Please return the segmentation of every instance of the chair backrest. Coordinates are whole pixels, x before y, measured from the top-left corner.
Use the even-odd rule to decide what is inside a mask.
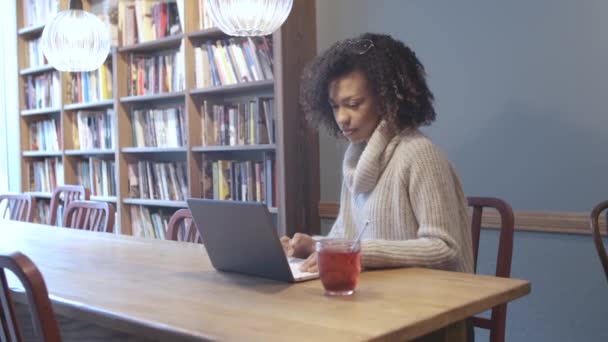
[[[192,218],[192,215],[189,209],[179,209],[172,215],[168,224],[168,228],[167,239],[176,241],[180,241],[202,243],[202,239],[198,230]]]
[[[592,210],[591,215],[591,226],[592,234],[595,246],[597,252],[603,267],[607,279],[608,281],[608,257],[605,249],[603,243],[600,231],[599,220],[600,215],[604,210],[608,208],[608,200],[600,203]],[[608,212],[607,214],[607,233],[608,231]]]
[[[0,341],[23,341],[22,336],[16,316],[15,307],[8,286],[5,270],[7,269],[14,273],[21,282],[24,287],[30,309],[34,331],[39,338],[44,341],[51,342],[61,341],[60,333],[58,323],[54,313],[52,307],[44,280],[38,269],[32,261],[25,255],[19,252],[15,252],[10,254],[0,254],[0,319],[1,323],[0,336]]]
[[[74,200],[90,200],[90,190],[80,185],[62,185],[56,187],[53,192],[51,200],[49,218],[48,225],[56,225],[57,221],[59,204],[61,203],[61,195],[63,195],[63,206],[65,210],[69,203]]]
[[[35,210],[35,200],[28,192],[23,194],[4,194],[0,195],[0,205],[6,200],[4,209],[2,212],[1,218],[5,219],[28,222],[33,222]]]
[[[497,210],[499,214],[501,223],[496,269],[495,275],[499,277],[510,277],[513,245],[514,225],[514,215],[511,206],[503,200],[497,198],[481,197],[468,197],[468,205],[473,208],[472,219],[472,237],[474,257],[475,273],[477,268],[480,233],[482,222],[483,208],[489,208]],[[507,308],[506,303],[492,308],[491,318],[475,317],[472,318],[473,324],[477,327],[490,329],[490,342],[505,341],[506,316]]]
[[[88,201],[80,200],[72,200],[67,206],[64,211],[63,220],[62,224],[64,227],[103,232],[113,232],[115,212],[113,205],[105,202]]]

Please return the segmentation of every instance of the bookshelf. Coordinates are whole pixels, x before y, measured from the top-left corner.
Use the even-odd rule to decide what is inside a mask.
[[[24,76],[27,75],[42,73],[54,70],[53,66],[47,65],[44,65],[40,66],[28,68],[27,68],[20,70],[20,75]]]
[[[319,199],[318,135],[308,128],[298,103],[298,82],[303,65],[316,53],[314,1],[295,0],[289,19],[273,36],[246,39],[227,36],[215,27],[202,26],[201,0],[183,2],[183,17],[176,31],[174,25],[153,34],[160,38],[144,40],[126,30],[138,20],[128,2],[118,11],[123,19],[130,15],[134,22],[121,21],[118,26],[118,40],[132,42],[113,48],[106,64],[107,73],[75,76],[68,73],[59,73],[44,63],[31,64],[31,52],[36,50],[35,42],[40,36],[45,24],[36,23],[26,26],[24,3],[34,0],[17,0],[22,187],[22,191],[32,191],[41,201],[50,196],[50,189],[44,186],[32,187],[32,178],[40,177],[41,170],[54,169],[54,176],[41,181],[74,184],[84,182],[93,188],[91,199],[116,204],[118,232],[125,234],[142,234],[137,221],[146,218],[160,222],[177,209],[186,207],[185,198],[207,196],[220,170],[231,170],[230,196],[238,200],[266,201],[281,234],[298,232],[319,233],[318,203]],[[213,54],[201,58],[202,47],[240,53],[251,64],[237,72],[238,62],[232,65],[235,77],[252,71],[246,81],[215,83],[209,73],[210,64],[204,64],[205,83],[201,83],[201,63],[209,61]],[[60,93],[59,99],[48,106],[29,106],[26,87],[35,81],[44,85],[48,77],[55,82],[52,94]],[[32,150],[32,124],[43,121],[44,138],[56,123],[57,149]],[[100,90],[85,101],[73,100],[87,97],[76,90],[92,82],[103,84],[104,76],[112,95]],[[220,117],[227,118],[225,139],[221,140]],[[139,81],[143,69],[157,84]],[[99,5],[100,0],[82,2],[86,10]],[[59,9],[67,8],[68,0],[58,0]],[[253,69],[253,57],[258,59],[256,78]],[[160,5],[169,13],[174,10],[173,5]],[[101,136],[90,138],[101,130]],[[34,163],[39,170],[31,171]],[[216,177],[210,171],[216,167]],[[100,174],[105,180],[97,180]]]
[[[148,41],[127,46],[120,47],[119,50],[121,52],[147,52],[161,50],[179,46],[182,43],[184,36],[183,34],[179,34],[170,36],[157,39],[152,41]]]
[[[37,36],[41,34],[43,30],[45,25],[43,24],[35,24],[28,27],[23,27],[25,28],[18,29],[18,35],[22,37],[26,37]]]
[[[49,114],[60,113],[62,108],[58,107],[48,107],[50,108],[32,109],[27,109],[21,110],[21,115],[24,116],[28,116],[45,115]]]
[[[114,100],[112,99],[106,99],[108,100],[103,100],[95,101],[84,103],[79,103],[67,104],[63,106],[64,110],[70,110],[91,109],[107,107],[113,107],[114,105]]]
[[[23,191],[29,191],[41,203],[38,207],[45,207],[44,203],[48,204],[51,197],[51,187],[60,177],[63,181],[63,174],[58,164],[63,161],[61,141],[62,105],[60,97],[61,77],[52,67],[44,63],[37,42],[44,28],[43,20],[53,12],[51,8],[41,8],[30,11],[30,15],[26,15],[25,8],[30,6],[31,2],[17,1],[18,69],[19,106],[18,111],[20,126],[20,165],[22,172],[21,187]],[[34,167],[40,170],[44,169],[48,177],[43,177],[39,173],[35,179],[29,175]],[[32,96],[32,90],[36,90],[42,96]],[[51,101],[44,95],[51,94]],[[44,1],[45,7],[50,2]]]

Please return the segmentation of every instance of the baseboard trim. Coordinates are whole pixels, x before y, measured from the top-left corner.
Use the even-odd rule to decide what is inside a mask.
[[[547,212],[525,211],[515,211],[515,229],[521,231],[529,231],[553,233],[580,234],[591,235],[589,213],[581,212]],[[330,202],[319,202],[319,215],[321,219],[334,219],[338,216],[339,207],[338,203]],[[500,224],[500,218],[497,212],[493,210],[485,210],[482,220],[483,226],[489,228],[498,228]],[[606,227],[606,218],[603,214],[600,218],[600,227]]]

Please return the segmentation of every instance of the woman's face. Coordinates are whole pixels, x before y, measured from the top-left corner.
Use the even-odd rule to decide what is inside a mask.
[[[333,111],[335,119],[343,134],[348,139],[353,143],[357,143],[366,142],[371,136],[380,120],[377,101],[375,94],[371,90],[366,77],[361,71],[356,70],[330,82],[329,87],[329,101]]]

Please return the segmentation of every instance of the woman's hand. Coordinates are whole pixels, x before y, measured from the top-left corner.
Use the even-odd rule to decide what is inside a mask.
[[[305,272],[309,272],[314,273],[318,272],[317,255],[316,251],[315,253],[314,251],[300,267],[300,271]]]
[[[291,242],[290,244],[291,239],[287,236],[282,236],[280,239],[281,244],[283,248],[284,252],[286,256],[292,256],[293,252],[293,250],[291,247]]]
[[[289,237],[285,236],[281,237],[280,241],[283,247],[284,251],[287,256],[292,256],[298,258],[306,258],[313,254],[315,250],[315,240],[310,236],[306,234],[300,233],[295,233],[293,238],[289,239]]]

